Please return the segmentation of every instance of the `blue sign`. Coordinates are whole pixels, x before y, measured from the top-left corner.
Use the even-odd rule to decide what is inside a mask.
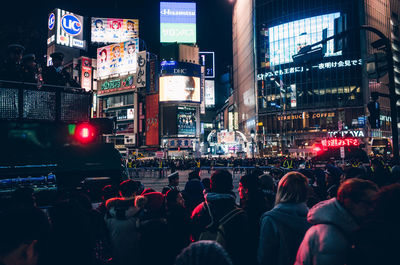
[[[358,122],[359,128],[361,128],[365,126],[365,117],[364,116],[360,116],[359,118],[358,116]]]
[[[70,35],[75,36],[80,34],[82,30],[82,25],[78,18],[75,15],[71,14],[67,14],[63,16],[61,20],[61,25],[62,27],[65,31],[67,33]]]
[[[164,76],[177,75],[181,76],[185,76],[200,77],[201,75],[201,66],[196,64],[181,62],[176,62],[171,64],[167,63],[161,64],[161,75]]]
[[[54,13],[51,13],[48,20],[48,26],[49,30],[52,30],[54,28],[55,22],[55,17]]]
[[[160,2],[160,23],[183,23],[196,24],[196,3],[174,2]]]

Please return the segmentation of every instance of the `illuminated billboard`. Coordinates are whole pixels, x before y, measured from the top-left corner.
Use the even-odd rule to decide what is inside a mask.
[[[164,76],[160,77],[160,83],[159,81],[160,89],[160,102],[167,102],[171,101],[172,102],[176,101],[193,102],[200,102],[200,77],[184,76],[176,76]]]
[[[119,43],[131,40],[139,37],[139,19],[130,19],[108,18],[91,18],[91,43]]]
[[[160,2],[160,42],[163,43],[196,43],[196,3],[174,2]]]
[[[195,136],[196,134],[196,108],[190,107],[178,107],[177,114],[177,130],[178,136]]]
[[[270,62],[271,66],[283,64],[292,62],[292,56],[298,53],[300,49],[306,46],[317,42],[334,35],[334,19],[340,17],[340,12],[337,12],[294,21],[269,28],[268,34],[269,36]],[[327,42],[324,52],[324,56],[334,56],[341,55],[341,52],[335,53],[333,40]]]
[[[159,144],[159,104],[158,97],[157,93],[152,95],[147,95],[146,98],[146,145],[149,146],[158,146]]]
[[[47,44],[50,45],[54,43],[64,46],[81,49],[85,49],[85,41],[83,40],[84,32],[84,19],[82,16],[66,11],[60,9],[56,9],[50,13],[48,17],[48,37]]]
[[[213,80],[205,80],[205,106],[208,108],[213,108],[215,105],[215,81]]]
[[[97,73],[98,79],[103,79],[111,76],[115,74],[121,74],[136,73],[137,65],[137,54],[139,50],[139,43],[137,37],[136,39],[129,41],[121,43],[110,45],[97,49]]]
[[[199,52],[200,60],[200,64],[205,67],[205,78],[214,78],[215,76],[215,53],[213,52]]]

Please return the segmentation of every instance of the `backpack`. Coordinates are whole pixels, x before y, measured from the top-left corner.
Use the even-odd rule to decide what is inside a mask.
[[[226,239],[227,231],[229,231],[228,227],[232,222],[236,218],[245,213],[242,209],[236,207],[231,211],[229,212],[219,220],[215,220],[209,205],[207,202],[204,202],[204,206],[207,210],[211,218],[211,222],[206,228],[200,235],[199,240],[210,240],[218,242],[222,246],[226,249],[226,243],[227,243]]]

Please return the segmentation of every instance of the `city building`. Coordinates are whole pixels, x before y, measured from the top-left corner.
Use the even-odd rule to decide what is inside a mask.
[[[398,30],[399,2],[386,0],[377,1],[367,0],[340,0],[336,1],[292,0],[237,0],[234,5],[233,14],[233,78],[235,101],[238,106],[239,131],[243,132],[249,142],[252,130],[256,132],[256,152],[262,155],[296,155],[307,156],[312,154],[315,144],[325,145],[329,139],[341,135],[357,138],[357,143],[367,151],[382,152],[382,146],[390,145],[391,131],[391,120],[389,98],[380,97],[380,128],[372,130],[367,118],[369,114],[367,107],[372,91],[388,94],[388,77],[384,76],[379,80],[368,78],[365,63],[376,50],[371,45],[378,37],[371,32],[361,31],[352,31],[345,39],[331,40],[316,48],[324,56],[318,60],[303,64],[293,63],[293,56],[305,47],[343,31],[365,25],[376,28],[394,41]]]

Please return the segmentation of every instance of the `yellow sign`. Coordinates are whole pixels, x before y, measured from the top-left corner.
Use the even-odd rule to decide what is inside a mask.
[[[314,113],[310,113],[302,112],[304,113],[296,114],[281,115],[277,117],[279,121],[284,120],[296,120],[313,119],[320,118],[333,117],[335,116],[335,112],[328,112]]]

